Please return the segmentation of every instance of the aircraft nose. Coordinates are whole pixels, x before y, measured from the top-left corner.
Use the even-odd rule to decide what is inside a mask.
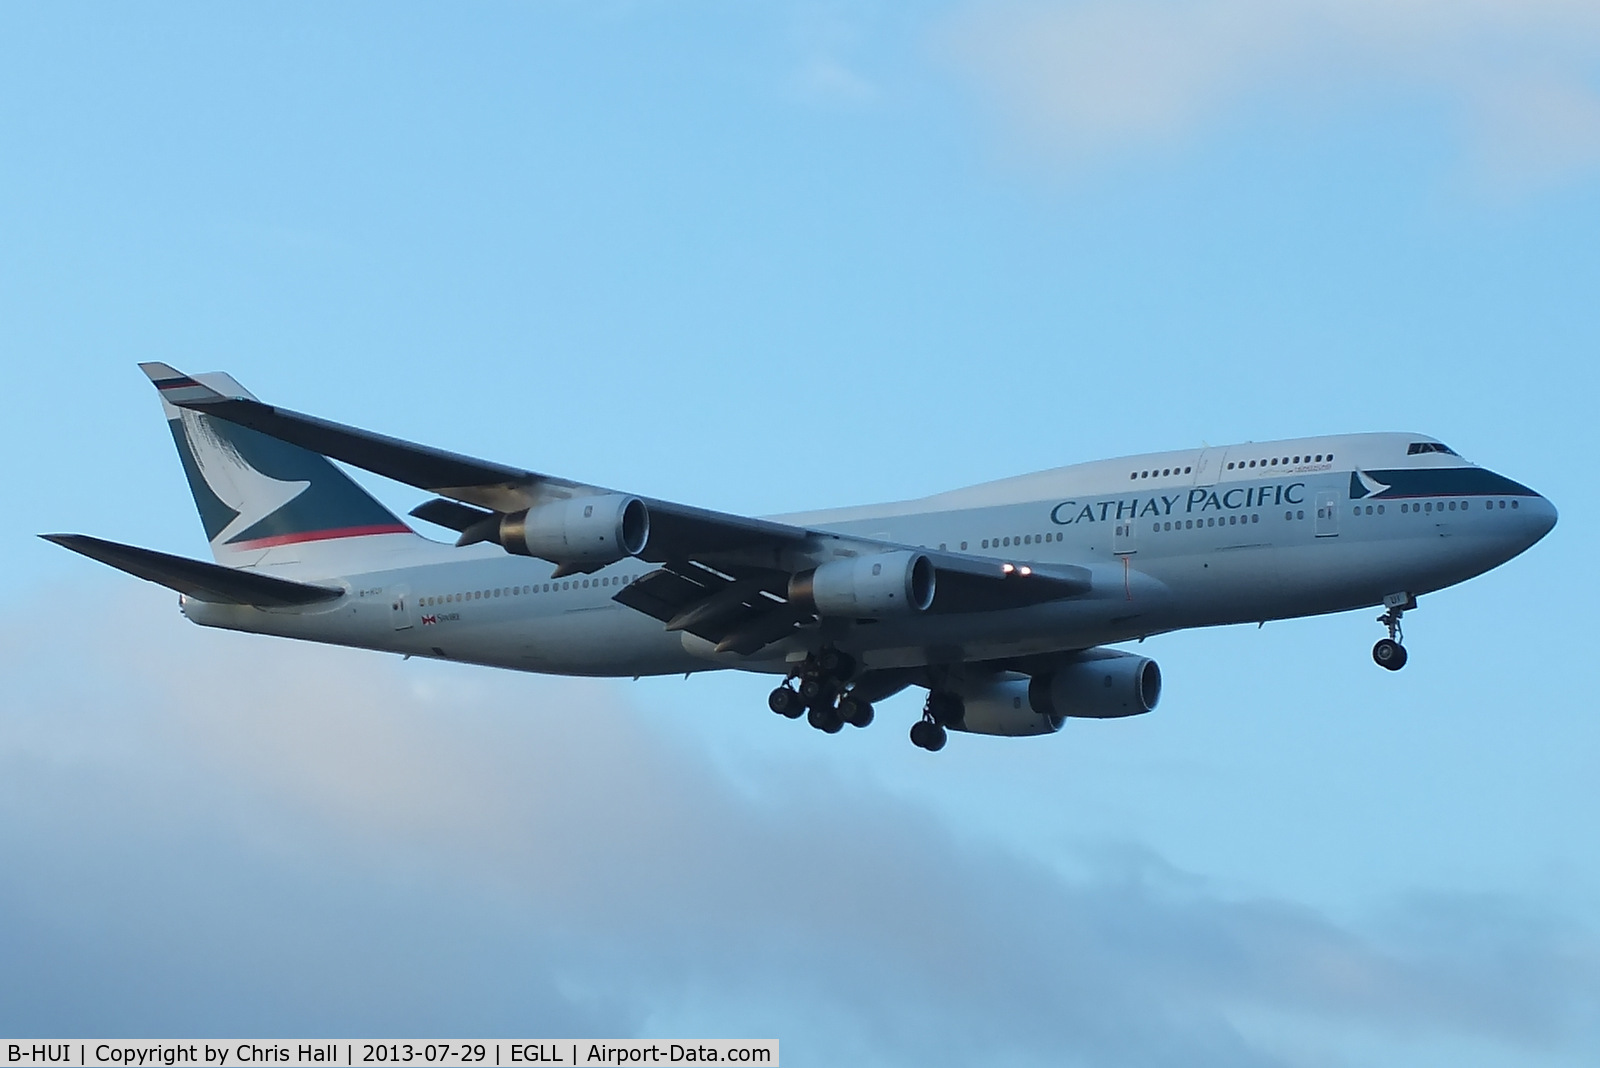
[[[1515,499],[1512,506],[1515,511],[1506,515],[1515,517],[1506,529],[1517,553],[1524,551],[1545,537],[1556,526],[1558,515],[1552,501],[1528,489],[1525,494]]]
[[[1550,500],[1542,496],[1535,496],[1530,503],[1530,518],[1533,528],[1533,542],[1540,540],[1552,530],[1558,521],[1558,511]]]

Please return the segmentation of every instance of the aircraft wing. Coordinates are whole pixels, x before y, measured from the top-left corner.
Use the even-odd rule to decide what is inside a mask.
[[[970,612],[1020,607],[1084,594],[1090,589],[1089,572],[1079,567],[1025,568],[982,557],[926,549],[726,513],[640,496],[649,511],[649,537],[638,557],[661,566],[617,593],[618,602],[716,643],[724,651],[750,654],[816,620],[786,599],[790,576],[835,559],[910,548],[929,557],[939,573],[933,612]],[[167,403],[235,423],[437,495],[411,514],[462,533],[462,543],[483,539],[477,532],[493,528],[500,516],[550,502],[618,491],[449,452],[217,391],[162,363],[140,364]]]
[[[466,456],[310,416],[243,397],[228,397],[162,363],[141,363],[142,368],[168,403],[228,421],[446,498],[500,513],[511,513],[552,501],[616,491]],[[651,536],[645,559],[657,563],[676,555],[802,545],[810,532],[784,524],[733,515],[642,497],[651,512]]]

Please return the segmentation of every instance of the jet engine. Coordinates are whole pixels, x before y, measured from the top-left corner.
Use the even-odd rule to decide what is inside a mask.
[[[640,498],[614,494],[583,497],[551,502],[501,517],[497,539],[508,552],[543,559],[563,565],[604,566],[642,552],[649,535],[649,512]]]
[[[1079,659],[1065,662],[1051,671],[1034,675],[1028,687],[1028,703],[1035,710],[1048,716],[1081,718],[1116,718],[1141,714],[1152,710],[1158,702],[1161,689],[1161,673],[1155,661],[1133,654],[1110,650],[1096,650]]]
[[[824,617],[873,618],[922,612],[932,606],[935,590],[935,567],[925,555],[907,550],[889,552],[833,561],[792,577],[788,591],[788,599]]]
[[[1025,676],[1008,674],[957,688],[965,708],[960,722],[948,724],[953,729],[975,734],[1011,737],[1035,736],[1053,733],[1059,730],[1063,722],[1062,716],[1037,712],[1030,704],[1029,693],[1030,680]]]

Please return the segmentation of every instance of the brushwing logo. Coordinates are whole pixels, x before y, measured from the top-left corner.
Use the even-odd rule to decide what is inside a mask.
[[[1390,489],[1390,485],[1379,482],[1363,471],[1357,470],[1352,472],[1350,491],[1350,499],[1364,499],[1377,496]]]
[[[254,526],[284,507],[311,487],[310,480],[284,481],[265,475],[247,462],[233,443],[216,431],[208,419],[187,409],[180,409],[182,425],[198,470],[212,493],[236,515],[211,541],[215,544],[225,544],[234,536]]]

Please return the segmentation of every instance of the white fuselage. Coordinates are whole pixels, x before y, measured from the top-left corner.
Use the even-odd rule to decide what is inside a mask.
[[[1424,594],[1473,577],[1519,554],[1551,529],[1557,516],[1549,500],[1445,451],[1407,452],[1429,438],[1406,434],[1363,434],[1180,451],[1074,465],[975,486],[922,499],[776,518],[798,526],[1037,566],[1074,565],[1090,569],[1093,586],[1088,594],[1025,608],[959,614],[932,612],[866,624],[845,621],[772,645],[755,657],[715,654],[710,644],[612,601],[614,594],[654,566],[631,558],[593,573],[552,580],[553,565],[482,544],[461,549],[397,534],[364,538],[341,573],[313,574],[291,556],[259,560],[259,571],[343,584],[346,597],[310,608],[266,609],[185,600],[187,616],[199,624],[537,672],[602,676],[638,676],[731,667],[780,672],[821,637],[855,655],[866,669],[996,659],[1082,649],[1182,628],[1314,615],[1379,604],[1387,597]],[[375,549],[392,538],[398,549],[375,559]]]

